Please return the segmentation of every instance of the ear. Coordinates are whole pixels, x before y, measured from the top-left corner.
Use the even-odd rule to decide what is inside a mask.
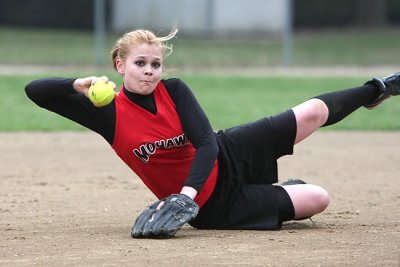
[[[120,75],[124,75],[125,73],[125,68],[123,63],[121,59],[117,58],[115,62],[116,67],[117,71]]]

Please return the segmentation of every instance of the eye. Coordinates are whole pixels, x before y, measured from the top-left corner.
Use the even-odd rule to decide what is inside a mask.
[[[157,68],[161,67],[161,63],[157,61],[155,62],[154,62],[151,64],[153,68]]]
[[[136,65],[141,67],[145,65],[145,62],[142,60],[138,60],[134,62],[135,65],[136,63]]]

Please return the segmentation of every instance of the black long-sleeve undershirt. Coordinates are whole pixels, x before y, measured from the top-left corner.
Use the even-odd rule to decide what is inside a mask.
[[[25,88],[28,97],[39,106],[72,120],[96,132],[105,138],[108,143],[112,146],[114,140],[116,113],[116,108],[114,100],[109,105],[99,108],[95,107],[85,95],[77,92],[73,89],[74,78],[44,78],[30,82]],[[184,131],[196,150],[195,157],[189,174],[184,185],[195,188],[199,192],[207,179],[211,171],[219,150],[214,133],[206,115],[190,90],[185,83],[178,79],[167,79],[162,81],[175,104]],[[130,100],[145,109],[155,114],[157,110],[153,95],[141,95],[132,93],[123,88],[124,92]]]

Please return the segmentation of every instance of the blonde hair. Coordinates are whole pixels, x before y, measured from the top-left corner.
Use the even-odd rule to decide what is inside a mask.
[[[152,31],[143,29],[139,29],[126,33],[120,38],[116,41],[111,51],[112,60],[114,69],[116,69],[116,60],[120,59],[124,62],[129,53],[131,48],[136,45],[144,43],[158,45],[162,51],[163,58],[171,54],[173,50],[171,45],[166,43],[177,35],[178,29],[174,27],[168,35],[161,37],[156,36]]]

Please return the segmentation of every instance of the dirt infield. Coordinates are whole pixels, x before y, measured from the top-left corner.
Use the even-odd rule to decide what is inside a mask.
[[[299,177],[325,187],[331,195],[331,204],[325,212],[313,218],[314,224],[309,220],[288,223],[279,231],[216,231],[196,230],[186,225],[173,240],[142,240],[132,239],[129,234],[132,223],[142,208],[155,199],[145,187],[115,155],[105,141],[94,133],[80,132],[46,133],[0,133],[0,140],[0,233],[0,265],[5,266],[77,266],[247,266],[400,266],[400,132],[333,132],[321,131],[296,147],[294,156],[280,159],[280,178]]]

